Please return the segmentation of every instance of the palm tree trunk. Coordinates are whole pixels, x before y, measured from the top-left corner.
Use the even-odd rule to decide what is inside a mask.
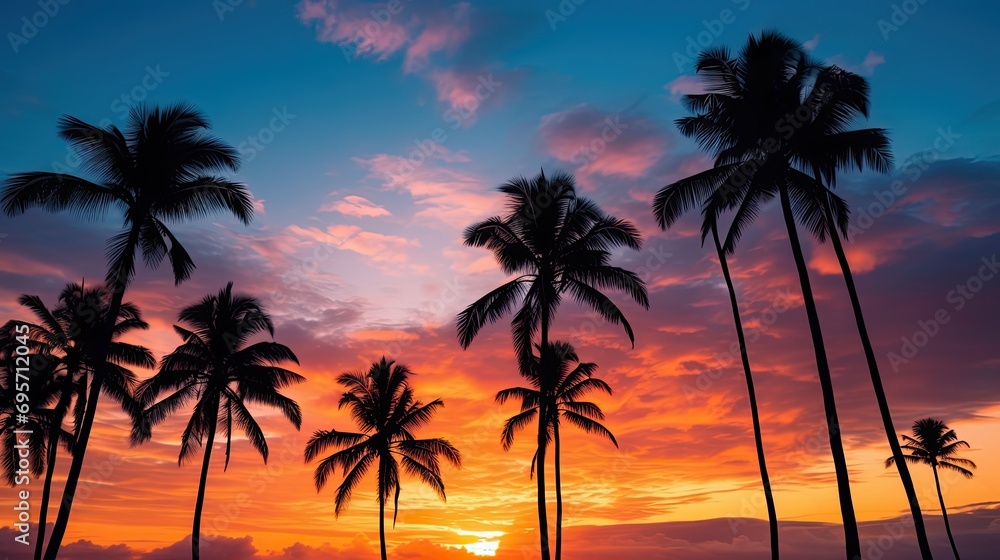
[[[850,489],[849,476],[836,406],[831,374],[826,353],[817,309],[813,295],[806,265],[797,233],[787,189],[783,184],[779,189],[782,209],[799,278],[816,358],[818,375],[822,391],[827,427],[836,476],[845,536],[846,556],[848,560],[861,560],[861,551],[859,535]]]
[[[953,536],[949,520],[940,485],[937,466],[936,465],[932,465],[933,472],[941,510],[947,534],[956,560],[960,560],[960,558]]]
[[[379,514],[379,528],[380,544],[381,560],[387,560],[387,552],[385,534],[385,501],[383,496],[384,492],[382,486],[383,480],[384,480],[382,463],[383,459],[379,458],[380,463]]]
[[[214,408],[215,412],[211,414],[211,422],[207,424],[209,432],[205,447],[205,451],[194,512],[192,531],[192,560],[199,560],[200,556],[200,527],[207,484],[207,480],[212,452],[216,433],[216,426],[218,411],[218,402]]]
[[[555,560],[561,560],[562,542],[563,506],[561,487],[561,461],[560,438],[558,422],[558,417],[553,425],[554,441],[554,469],[557,510],[556,540],[555,555]],[[554,412],[558,415],[558,410]]]
[[[547,401],[545,397],[548,393],[550,376],[547,370],[549,366],[549,357],[546,349],[548,344],[548,324],[549,318],[547,298],[542,297],[539,361],[540,367],[539,373],[541,397],[539,404],[539,415],[537,439],[536,466],[537,500],[539,520],[540,546],[541,560],[551,560],[547,520],[547,510],[545,480],[545,460],[547,427],[546,420],[548,413]]]
[[[769,520],[770,546],[772,560],[779,560],[779,551],[778,526],[774,501],[765,459],[758,408],[745,338],[740,315],[737,298],[725,254],[721,245],[718,234],[717,226],[713,221],[712,232],[714,241],[729,294],[741,353],[741,357],[747,386],[758,462]]]
[[[112,297],[104,324],[96,326],[104,330],[95,351],[95,366],[82,426],[74,446],[73,456],[56,521],[44,556],[44,560],[56,560],[68,523],[80,478],[87,447],[91,435],[98,402],[103,384],[106,363],[118,315],[120,311],[128,278],[124,276],[124,272],[117,277],[116,285],[112,286]],[[139,228],[132,227],[125,249],[133,254],[138,242]]]
[[[884,428],[892,453],[909,505],[921,554],[922,560],[932,560],[932,556],[922,514],[912,478],[897,437],[878,367],[877,361],[867,329],[858,294],[850,267],[838,233],[835,228],[832,214],[828,205],[825,205],[827,223],[831,225],[830,237],[841,267],[853,309],[859,334],[861,339]]]
[[[50,427],[46,463],[46,471],[39,512],[38,527],[38,536],[36,542],[34,553],[34,560],[41,560],[46,529],[48,506],[50,498],[52,481],[54,474],[58,448],[59,437],[59,433],[61,429],[61,419],[57,422],[53,422],[53,427]]]

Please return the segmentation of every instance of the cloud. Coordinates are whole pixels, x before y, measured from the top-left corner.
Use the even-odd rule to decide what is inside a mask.
[[[685,74],[679,76],[664,86],[665,90],[669,91],[671,95],[675,100],[679,100],[682,95],[695,94],[701,94],[706,92],[705,86],[699,76]]]
[[[873,75],[876,68],[887,61],[883,54],[870,50],[865,56],[861,63],[850,62],[844,55],[835,55],[826,60],[827,64],[831,64],[836,65],[847,70],[863,76],[869,76]]]
[[[476,175],[441,163],[468,161],[465,157],[446,150],[438,144],[432,143],[434,148],[428,152],[415,150],[409,157],[381,154],[366,158],[354,158],[355,162],[368,170],[369,177],[380,182],[383,188],[409,194],[419,209],[414,217],[426,218],[457,228],[463,228],[477,217],[486,215],[496,208],[497,197],[490,193],[486,182]]]
[[[474,123],[481,103],[493,94],[500,82],[492,78],[493,72],[481,65],[472,66],[454,65],[450,59],[473,35],[470,2],[375,3],[332,0],[304,0],[298,4],[298,17],[301,22],[316,27],[318,40],[338,45],[349,60],[361,57],[370,57],[382,62],[402,52],[402,73],[422,76],[433,85],[438,100],[447,103],[450,111],[444,118],[467,127]]]
[[[408,261],[406,250],[413,247],[419,247],[420,243],[416,240],[399,236],[382,234],[364,230],[358,226],[348,225],[332,225],[323,229],[315,227],[304,228],[296,225],[288,226],[288,231],[298,236],[331,245],[340,250],[352,251],[368,257],[373,261],[379,263],[396,263]]]
[[[347,216],[362,217],[369,217],[390,216],[391,214],[387,209],[363,197],[355,195],[348,195],[341,199],[323,205],[319,210],[323,212],[338,212]]]
[[[586,104],[582,104],[568,110],[543,116],[538,131],[543,146],[548,153],[560,160],[577,165],[577,173],[584,174],[617,175],[632,178],[640,177],[665,155],[671,142],[665,131],[651,120],[641,115],[629,113],[606,113]]]

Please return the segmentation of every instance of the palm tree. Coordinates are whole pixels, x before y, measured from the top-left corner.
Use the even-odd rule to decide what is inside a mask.
[[[234,425],[244,433],[251,445],[267,464],[268,446],[263,432],[246,404],[253,404],[276,408],[299,430],[301,423],[301,410],[296,402],[280,393],[281,389],[305,380],[301,375],[279,366],[286,361],[298,364],[297,358],[288,347],[273,341],[248,342],[255,335],[266,332],[273,338],[274,327],[271,319],[257,299],[251,296],[233,293],[231,282],[216,295],[210,295],[180,311],[179,319],[185,326],[173,326],[184,342],[161,360],[159,371],[141,384],[136,393],[137,399],[145,408],[133,431],[133,442],[140,443],[151,438],[151,429],[191,400],[195,401],[191,416],[181,436],[179,466],[192,457],[205,439],[202,467],[192,529],[192,559],[200,558],[200,525],[209,468],[216,432],[221,429],[226,438],[225,472],[229,464]],[[171,393],[160,400],[155,400],[164,392]]]
[[[330,448],[338,450],[320,460],[314,475],[317,491],[321,490],[339,467],[343,472],[344,478],[335,495],[335,513],[337,517],[346,510],[354,491],[374,464],[378,470],[377,483],[380,518],[379,527],[381,559],[386,560],[387,554],[385,535],[385,505],[390,496],[394,496],[393,526],[395,525],[401,488],[399,468],[428,485],[445,501],[446,497],[440,466],[441,457],[456,467],[461,466],[461,455],[453,445],[443,438],[416,439],[412,431],[427,424],[438,409],[445,405],[440,398],[425,404],[415,399],[408,380],[412,373],[406,366],[396,364],[383,356],[381,361],[373,363],[368,371],[345,372],[336,381],[346,388],[338,403],[338,410],[347,407],[360,432],[344,432],[333,429],[316,431],[305,447],[305,462],[313,461]]]
[[[568,343],[555,341],[539,353],[547,353],[552,357],[546,361],[552,364],[556,375],[551,393],[543,395],[541,391],[541,377],[537,366],[541,360],[537,359],[533,368],[523,373],[532,387],[516,387],[502,390],[496,394],[496,402],[501,405],[511,398],[520,400],[521,411],[505,422],[501,438],[504,450],[509,451],[516,433],[539,418],[540,401],[545,399],[549,416],[545,419],[547,435],[551,437],[554,444],[554,468],[557,508],[556,539],[556,560],[561,558],[563,506],[562,502],[561,475],[560,420],[576,426],[588,433],[600,435],[608,439],[618,448],[618,444],[612,433],[601,423],[605,418],[602,410],[595,403],[577,400],[593,392],[603,392],[611,396],[612,391],[606,382],[592,376],[598,365],[591,363],[580,363],[575,349]],[[537,449],[532,461],[532,473],[537,462]],[[570,370],[574,361],[578,365]]]
[[[811,115],[826,92],[814,87],[819,69],[798,43],[771,31],[751,37],[736,59],[724,48],[711,48],[700,54],[696,69],[709,92],[685,96],[684,103],[695,115],[677,120],[679,131],[695,140],[715,157],[715,167],[673,184],[677,191],[662,213],[668,221],[692,206],[713,200],[702,229],[711,228],[720,212],[736,210],[723,249],[730,255],[745,229],[755,220],[763,204],[778,197],[803,295],[815,355],[836,476],[848,559],[853,560],[862,555],[831,375],[816,305],[796,226],[797,219],[822,241],[836,226],[846,231],[848,211],[841,200],[833,198],[826,188],[806,172],[794,138],[807,119],[798,114]]]
[[[86,288],[83,284],[69,283],[60,294],[57,306],[50,311],[39,296],[24,294],[17,300],[35,316],[36,324],[24,323],[39,349],[32,359],[46,365],[48,381],[58,393],[56,405],[49,412],[48,441],[55,441],[63,432],[62,427],[65,418],[73,405],[74,434],[67,434],[66,443],[70,452],[82,422],[87,406],[87,388],[89,380],[96,368],[93,355],[101,332],[92,327],[95,318],[100,317],[107,311],[111,293],[104,287]],[[133,303],[125,302],[121,306],[105,368],[107,372],[102,389],[103,394],[117,403],[126,412],[133,416],[139,411],[132,395],[138,381],[128,366],[150,368],[156,363],[149,349],[117,340],[122,336],[136,330],[146,330],[149,326],[142,318],[139,310]],[[49,445],[45,453],[46,470],[39,512],[35,560],[39,560],[42,556],[48,507],[57,457],[57,446]],[[11,321],[5,329],[16,328]]]
[[[813,178],[832,188],[836,183],[836,175],[839,170],[853,165],[860,171],[867,167],[881,173],[888,173],[892,167],[892,157],[886,130],[877,128],[851,130],[850,126],[854,121],[867,118],[870,104],[868,83],[864,78],[834,66],[827,66],[819,71],[813,89],[824,93],[815,97],[816,101],[811,118],[793,138],[796,152],[803,167],[812,169]],[[847,288],[886,436],[895,460],[895,464],[909,504],[919,546],[923,558],[931,559],[931,551],[914,484],[899,444],[876,358],[849,263],[840,238],[841,234],[831,227],[830,236]],[[832,223],[835,203],[823,207],[827,222]]]
[[[955,456],[960,448],[968,448],[969,444],[963,440],[958,440],[956,433],[941,421],[929,417],[915,422],[912,428],[912,436],[902,435],[904,443],[901,447],[909,453],[903,456],[906,461],[916,464],[930,465],[934,474],[935,483],[946,531],[956,560],[960,558],[953,536],[941,489],[938,473],[938,467],[955,472],[967,478],[973,478],[972,469],[976,468],[975,462]],[[887,469],[897,461],[894,455],[884,462]]]
[[[30,172],[11,175],[3,183],[0,207],[7,216],[21,215],[33,207],[53,211],[70,210],[89,218],[99,218],[112,207],[122,213],[124,229],[109,240],[107,282],[113,293],[106,318],[117,318],[126,288],[135,273],[136,250],[140,250],[146,266],[155,267],[166,257],[171,263],[175,284],[189,278],[195,264],[166,224],[226,211],[248,224],[253,214],[252,198],[245,186],[214,174],[218,172],[238,170],[239,158],[234,149],[206,133],[210,125],[202,114],[190,106],[179,105],[165,108],[136,107],[131,110],[125,132],[112,125],[102,128],[70,116],[63,116],[59,122],[59,135],[76,149],[82,161],[82,168],[92,173],[94,181],[72,175],[49,172]],[[87,410],[80,428],[58,515],[44,560],[55,560],[67,527],[96,413],[98,399],[107,375],[102,366],[95,371],[89,390]],[[96,352],[96,363],[105,364],[114,326],[107,322],[98,326],[103,330]]]
[[[719,200],[725,196],[724,192],[711,192],[705,204],[704,221],[702,227],[704,244],[705,232],[710,233],[714,244],[727,288],[731,305],[748,393],[754,436],[755,445],[769,523],[770,548],[772,559],[777,560],[779,556],[778,520],[764,452],[757,399],[737,297],[728,264],[726,254],[719,239],[718,228],[718,213],[711,202]],[[684,211],[689,210],[693,201],[686,202],[682,199],[691,189],[689,180],[682,180],[661,189],[654,198],[653,211],[659,226],[665,230],[672,226]]]
[[[460,344],[467,349],[482,328],[499,320],[521,303],[511,322],[513,343],[521,372],[531,368],[535,333],[540,333],[538,347],[545,348],[549,343],[549,331],[557,308],[565,294],[615,324],[621,324],[634,345],[634,334],[623,313],[601,290],[612,289],[624,292],[648,310],[649,302],[644,282],[633,272],[610,265],[611,249],[621,247],[637,250],[641,248],[640,234],[630,222],[606,215],[592,200],[577,196],[573,176],[558,172],[548,179],[543,172],[532,179],[517,177],[498,188],[508,199],[508,213],[469,226],[464,233],[465,245],[486,248],[492,252],[504,273],[517,276],[471,304],[457,316],[457,328]],[[550,560],[545,493],[545,466],[546,434],[544,422],[540,422],[537,437],[537,498],[542,560]],[[543,355],[538,365],[542,392],[551,391],[554,368]],[[543,399],[539,412],[541,418],[548,417],[547,404]]]

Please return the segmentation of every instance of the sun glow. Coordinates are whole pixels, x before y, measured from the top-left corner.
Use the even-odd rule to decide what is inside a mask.
[[[468,552],[480,556],[495,556],[497,550],[501,541],[497,540],[488,540],[482,539],[472,544],[462,545]]]

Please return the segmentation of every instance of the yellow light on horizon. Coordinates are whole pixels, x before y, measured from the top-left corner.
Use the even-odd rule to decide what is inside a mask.
[[[488,540],[482,539],[474,543],[461,546],[467,550],[467,551],[478,556],[495,556],[497,550],[501,541],[497,540]]]

